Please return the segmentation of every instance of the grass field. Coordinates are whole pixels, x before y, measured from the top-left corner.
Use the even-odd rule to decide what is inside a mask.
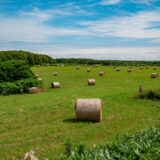
[[[83,67],[79,70],[76,70],[74,66],[68,66],[64,67],[39,67],[41,68],[33,67],[32,69],[34,73],[38,73],[43,80],[47,91],[40,94],[34,95],[24,94],[26,95],[0,96],[0,160],[9,160],[13,159],[18,160],[23,159],[26,152],[30,151],[31,149],[35,150],[35,154],[40,160],[46,157],[50,160],[56,160],[64,150],[64,141],[71,136],[74,142],[83,141],[89,146],[103,142],[104,143],[108,143],[112,141],[117,133],[120,135],[127,132],[131,133],[140,129],[145,128],[158,123],[160,110],[160,104],[158,101],[144,100],[136,99],[132,98],[138,90],[140,85],[145,89],[160,88],[160,78],[152,79],[150,77],[151,73],[157,72],[160,73],[160,69],[153,71],[153,67],[141,70],[135,67],[132,73],[127,73],[127,67],[121,67],[121,72],[116,72],[116,70],[111,67],[107,67],[91,68],[93,72],[86,72],[87,68]],[[103,119],[101,123],[87,122],[75,122],[75,114],[74,105],[77,98],[101,98],[103,101]],[[51,89],[50,85],[52,81],[59,81],[61,84],[61,88],[57,89]],[[88,78],[96,78],[96,86],[88,86],[87,83]],[[106,76],[99,76],[99,71],[104,71]],[[57,70],[59,74],[57,77],[52,75]]]

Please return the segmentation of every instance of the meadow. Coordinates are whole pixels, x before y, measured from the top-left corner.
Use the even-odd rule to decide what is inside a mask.
[[[47,91],[37,94],[32,95],[30,94],[5,96],[0,96],[0,159],[5,160],[12,160],[10,159],[20,160],[24,159],[25,153],[35,149],[35,155],[41,160],[47,158],[50,160],[54,160],[59,159],[60,154],[64,152],[64,143],[67,138],[71,138],[74,142],[83,142],[90,147],[95,144],[106,143],[110,143],[115,138],[116,134],[132,133],[138,130],[158,124],[159,119],[160,103],[157,101],[136,99],[132,97],[139,91],[139,85],[141,85],[143,89],[155,89],[160,88],[160,78],[151,79],[150,74],[156,72],[160,74],[160,68],[154,71],[152,66],[151,68],[141,70],[135,66],[130,74],[127,71],[128,67],[120,67],[121,71],[117,72],[113,67],[107,66],[101,66],[97,68],[87,67],[81,66],[80,70],[76,70],[75,66],[45,66],[40,68],[32,67],[33,72],[38,74],[43,79],[44,85]],[[75,103],[77,98],[101,98],[103,102],[103,119],[101,123],[91,122],[77,122],[75,119]],[[88,86],[86,81],[90,78],[96,78],[96,86]],[[56,89],[50,87],[52,81],[57,81],[61,83],[61,87]],[[105,71],[105,76],[99,76],[99,71]],[[59,72],[58,76],[52,76],[55,71]],[[87,68],[91,68],[91,72],[87,72]]]

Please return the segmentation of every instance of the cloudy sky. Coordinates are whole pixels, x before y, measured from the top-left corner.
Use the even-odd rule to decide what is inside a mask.
[[[53,57],[78,57],[82,58],[105,59],[141,60],[160,60],[160,0],[0,0],[0,50],[22,50],[40,53],[47,54]]]

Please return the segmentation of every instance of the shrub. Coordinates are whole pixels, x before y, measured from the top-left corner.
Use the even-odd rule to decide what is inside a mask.
[[[70,143],[67,143],[65,155],[61,156],[61,160],[93,160],[91,159],[100,160],[128,160],[156,160],[160,159],[160,130],[158,127],[157,129],[153,128],[148,128],[150,129],[143,130],[131,135],[125,134],[124,136],[120,137],[117,136],[115,141],[112,143],[108,145],[104,145],[104,144],[98,146],[94,146],[94,148],[88,149],[83,149],[85,148],[79,145],[75,145]],[[81,150],[80,152],[80,148],[82,148]]]
[[[34,74],[33,73],[30,69],[30,67],[25,61],[17,60],[13,60],[9,61],[0,63],[0,83],[5,82],[12,82],[18,80],[29,78],[33,77]]]
[[[42,87],[43,85],[42,81],[40,81],[34,78],[29,78],[27,79],[20,80],[13,82],[6,82],[0,83],[0,94],[2,95],[6,95],[17,94],[28,93],[29,91],[28,92],[29,88],[30,88],[34,86],[35,87]]]
[[[146,99],[156,100],[160,100],[160,90],[145,90],[147,91],[143,91],[136,94],[135,98]]]

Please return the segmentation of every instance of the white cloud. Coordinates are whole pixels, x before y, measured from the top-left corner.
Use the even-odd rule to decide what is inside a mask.
[[[144,5],[151,5],[153,1],[154,2],[158,0],[131,0],[132,3]]]
[[[122,0],[101,0],[103,1],[99,2],[99,4],[104,5],[113,5],[117,4]]]
[[[88,30],[88,32],[92,33],[93,35],[100,36],[106,36],[104,37],[111,36],[117,37],[136,38],[160,38],[160,28],[154,28],[154,26],[160,23],[160,12],[156,11],[151,11],[153,12],[141,12],[137,14],[132,14],[131,16],[119,17],[114,17],[107,19],[100,20],[96,21],[80,22],[80,25],[86,26]]]
[[[51,21],[53,21],[58,16],[62,16],[64,19],[64,16],[69,16],[74,15],[72,12],[56,9],[42,11],[37,8],[36,7],[33,11],[29,12],[19,12],[19,16],[16,18],[11,18],[0,16],[0,41],[7,41],[12,42],[10,41],[37,42],[47,42],[51,37],[73,35],[84,35],[88,34],[84,30],[75,28],[55,27],[56,26],[47,25],[46,22]],[[82,10],[78,10],[77,15],[79,11],[81,15],[82,14]]]

